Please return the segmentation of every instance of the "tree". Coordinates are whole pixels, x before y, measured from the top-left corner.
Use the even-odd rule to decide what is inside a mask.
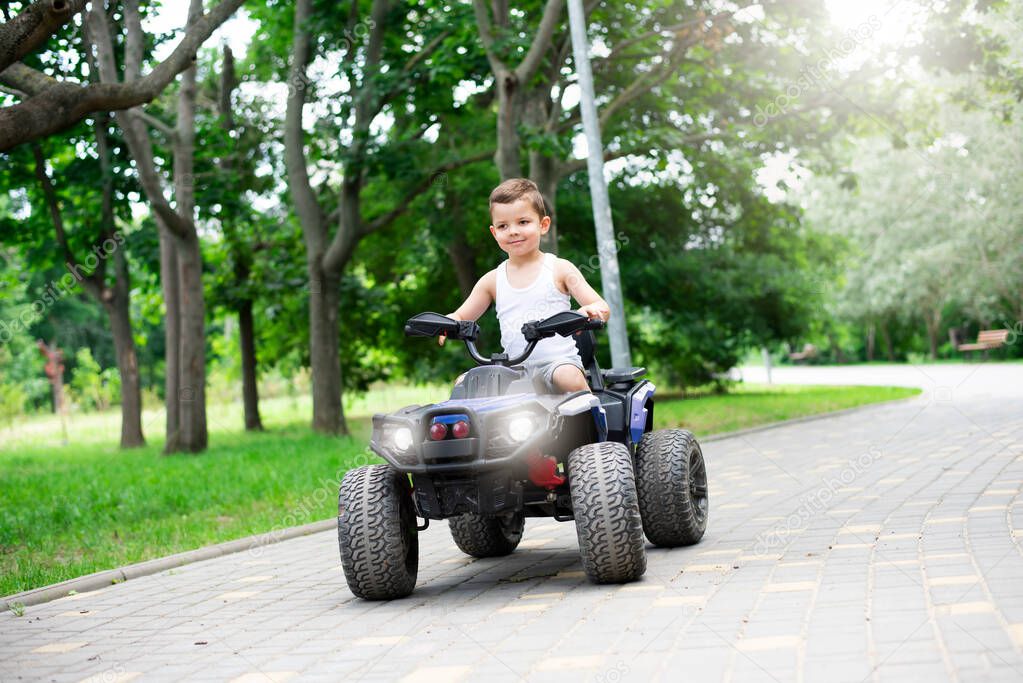
[[[124,177],[128,161],[115,151],[122,143],[111,135],[109,118],[102,115],[89,126],[81,124],[71,131],[69,139],[31,143],[8,154],[8,164],[0,175],[7,185],[24,188],[30,212],[20,219],[9,216],[0,217],[0,237],[6,243],[19,245],[33,267],[48,270],[56,268],[57,276],[46,285],[46,296],[54,299],[68,295],[79,285],[103,310],[113,342],[121,389],[121,448],[144,446],[141,418],[141,393],[138,360],[130,311],[131,282],[127,252],[131,212],[127,196],[136,187]]]
[[[206,449],[208,438],[206,416],[205,304],[202,277],[202,260],[195,216],[194,156],[195,152],[195,94],[196,70],[194,64],[183,72],[177,99],[177,123],[173,130],[137,109],[126,109],[115,114],[135,164],[139,180],[159,227],[161,260],[161,281],[166,309],[166,452],[198,452]],[[120,82],[109,27],[109,19],[103,3],[96,1],[89,16],[89,34],[95,44],[100,78],[104,84],[115,85]],[[138,0],[127,0],[124,4],[124,83],[129,84],[139,81],[146,35],[142,31]],[[156,163],[147,124],[153,122],[170,140],[173,162],[174,207],[166,198],[164,192],[166,181]],[[191,0],[186,26],[186,33],[202,20],[202,0]]]
[[[73,19],[86,5],[86,0],[37,0],[14,19],[5,14],[6,21],[0,28],[0,75],[0,80],[21,102],[0,108],[0,153],[18,145],[62,131],[95,112],[123,110],[152,101],[182,72],[189,68],[200,45],[243,4],[244,0],[224,0],[206,15],[201,8],[173,52],[144,77],[138,72],[131,81],[119,83],[111,81],[82,84],[57,80],[50,74],[19,61]],[[101,5],[102,1],[98,0],[92,5]]]
[[[418,196],[430,189],[440,175],[487,157],[488,153],[436,162],[421,139],[435,122],[429,111],[420,106],[430,87],[449,103],[456,83],[449,73],[431,69],[430,60],[451,33],[445,28],[458,8],[436,4],[415,12],[405,5],[384,0],[372,0],[368,19],[360,20],[358,2],[350,3],[342,41],[322,30],[328,17],[312,15],[312,0],[296,0],[285,121],[285,157],[291,201],[302,228],[306,249],[309,291],[310,357],[313,381],[313,429],[330,433],[348,433],[341,402],[343,386],[339,356],[339,309],[341,277],[360,240],[391,225]],[[302,113],[313,84],[306,70],[319,49],[332,49],[340,61],[339,74],[348,88],[336,95],[329,121],[343,121],[338,131],[325,119],[317,127],[347,141],[346,149],[332,149],[340,187],[333,198],[329,172],[315,188],[310,175]],[[372,213],[363,204],[364,192],[374,179],[386,183],[393,179],[402,180],[399,192],[389,192]],[[387,134],[374,134],[373,123],[386,112],[396,120]],[[416,172],[415,160],[430,170]],[[409,35],[420,37],[418,43],[409,43]]]
[[[239,81],[232,51],[225,46],[218,70],[212,64],[207,82],[200,85],[201,99],[216,103],[215,111],[200,107],[197,123],[199,134],[206,142],[197,152],[197,175],[209,178],[198,186],[197,200],[210,217],[210,227],[219,226],[219,239],[205,257],[211,268],[209,293],[211,306],[220,306],[237,317],[245,429],[253,431],[263,430],[259,409],[256,305],[258,298],[279,283],[281,273],[287,270],[287,236],[280,229],[287,218],[260,213],[252,205],[253,198],[265,199],[273,190],[276,179],[272,173],[260,174],[261,166],[266,163],[266,147],[277,142],[269,103],[259,97],[244,100],[238,96]],[[288,289],[277,285],[275,296],[282,296]]]

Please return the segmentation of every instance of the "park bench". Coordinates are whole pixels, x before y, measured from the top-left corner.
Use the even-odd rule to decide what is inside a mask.
[[[986,356],[987,350],[998,348],[1004,345],[1007,341],[1009,334],[1009,329],[1001,329],[997,330],[983,330],[979,332],[976,343],[957,344],[956,349],[963,352],[984,351]]]
[[[789,353],[788,358],[794,362],[806,361],[817,356],[817,350],[814,344],[807,343],[804,346],[802,351],[798,352]]]

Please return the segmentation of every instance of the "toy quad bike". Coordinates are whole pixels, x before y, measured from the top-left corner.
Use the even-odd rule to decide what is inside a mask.
[[[470,369],[446,401],[424,406],[412,405],[391,414],[375,414],[370,447],[389,464],[363,466],[347,472],[340,485],[338,528],[340,553],[347,582],[354,594],[365,599],[394,599],[413,592],[418,572],[418,532],[427,528],[431,519],[448,519],[453,540],[465,553],[482,559],[512,553],[522,538],[525,517],[546,517],[575,522],[583,568],[596,583],[622,583],[638,579],[646,570],[644,535],[655,545],[670,547],[694,544],[704,535],[708,512],[707,474],[699,444],[690,432],[678,429],[652,430],[654,384],[642,378],[645,368],[600,370],[594,357],[594,330],[604,326],[572,310],[522,326],[527,346],[520,356],[510,359],[503,353],[484,358],[474,346],[480,329],[474,321],[458,321],[436,313],[421,313],[407,321],[405,335],[462,339],[478,367]],[[593,392],[552,395],[534,384],[519,365],[528,358],[539,340],[555,335],[574,336]]]

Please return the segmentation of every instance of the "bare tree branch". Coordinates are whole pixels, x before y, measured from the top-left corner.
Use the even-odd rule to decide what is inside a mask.
[[[493,73],[497,74],[505,72],[509,70],[502,60],[497,56],[494,47],[494,40],[492,32],[492,23],[490,17],[489,10],[486,5],[485,0],[473,0],[473,5],[478,27],[478,31]]]
[[[554,31],[559,23],[564,5],[564,0],[547,0],[541,23],[526,55],[515,70],[515,75],[519,83],[527,83],[536,72],[549,46]]]
[[[133,110],[133,114],[139,116],[145,123],[159,131],[171,142],[177,134],[173,127],[150,114],[140,108]]]
[[[295,8],[293,50],[288,80],[288,95],[285,117],[285,162],[291,196],[300,221],[309,255],[320,254],[326,249],[326,240],[323,211],[312,188],[304,144],[304,132],[302,124],[302,113],[309,82],[306,72],[306,68],[312,57],[311,41],[307,24],[312,10],[312,0],[297,0]]]
[[[187,237],[191,228],[170,204],[165,195],[163,181],[157,172],[149,134],[138,110],[129,109],[119,113],[118,118],[130,152],[136,164],[136,171],[146,197],[153,211],[169,230],[182,237]],[[88,17],[89,35],[96,49],[95,55],[100,79],[104,85],[117,83],[117,70],[107,17],[101,2],[95,2]],[[138,10],[138,0],[127,0],[124,5],[125,13],[126,45],[141,44],[141,22]],[[126,63],[126,76],[130,78],[134,65]]]
[[[51,179],[46,169],[46,160],[41,148],[38,144],[33,144],[32,149],[35,162],[34,169],[36,177],[41,187],[43,194],[54,228],[58,247],[67,266],[73,269],[73,273],[90,293],[98,299],[101,297],[105,268],[105,259],[100,259],[94,272],[82,272],[82,268],[71,249],[67,238],[58,196]]]
[[[19,144],[44,137],[70,127],[92,112],[123,110],[151,101],[161,93],[179,73],[193,64],[197,50],[222,23],[228,19],[245,0],[223,0],[218,6],[200,18],[186,33],[170,56],[144,77],[124,83],[109,82],[84,85],[53,80],[41,81],[37,76],[24,81],[25,72],[19,69],[11,76],[10,71],[17,65],[13,65],[0,73],[0,82],[28,93],[31,97],[23,102],[0,110],[0,151],[6,151]],[[32,89],[21,86],[27,82],[33,85]]]
[[[0,71],[20,60],[48,39],[62,26],[68,22],[85,7],[87,0],[36,0],[14,18],[0,25]]]

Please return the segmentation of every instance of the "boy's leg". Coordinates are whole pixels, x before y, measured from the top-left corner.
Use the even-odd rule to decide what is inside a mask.
[[[584,373],[577,365],[570,363],[564,363],[556,366],[551,375],[551,383],[557,392],[564,393],[569,393],[579,391],[590,391]]]

